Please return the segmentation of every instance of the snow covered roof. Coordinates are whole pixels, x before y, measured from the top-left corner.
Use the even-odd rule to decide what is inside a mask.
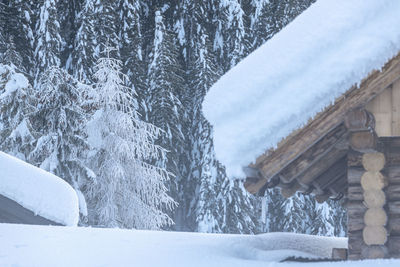
[[[361,80],[374,70],[380,69],[388,60],[396,55],[400,49],[400,16],[400,0],[351,0],[319,0],[280,32],[223,76],[209,91],[203,104],[203,112],[214,128],[214,142],[218,159],[226,165],[229,176],[243,176],[242,167],[246,166],[270,148],[275,148],[279,141],[307,123],[307,121],[332,103],[355,84],[359,84]]]
[[[45,218],[55,222],[69,226],[76,226],[79,219],[79,213],[78,198],[76,193],[70,185],[60,178],[39,168],[33,166],[25,162],[0,151],[0,194],[18,203],[22,206]]]

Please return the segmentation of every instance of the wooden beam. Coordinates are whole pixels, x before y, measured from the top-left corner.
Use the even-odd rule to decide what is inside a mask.
[[[346,127],[349,131],[362,131],[374,128],[375,124],[375,120],[372,114],[365,109],[363,108],[357,108],[352,110],[347,113],[344,119],[344,123]]]
[[[346,147],[347,142],[343,142],[347,139],[347,130],[342,123],[340,126],[334,129],[312,147],[279,173],[277,175],[283,183],[289,184],[297,179],[300,183],[306,187],[321,173],[327,169],[336,161],[347,153],[346,150],[341,149]],[[267,183],[267,179],[263,179],[261,172],[254,167],[248,167],[244,169],[246,176],[252,178],[245,181],[245,187],[250,193],[255,194]],[[259,180],[254,180],[254,176],[260,177]]]
[[[345,175],[347,171],[347,159],[346,157],[342,157],[342,158],[332,164],[329,169],[324,172],[318,176],[315,180],[315,181],[319,186],[322,190],[327,189],[333,184],[339,180],[340,178],[345,177]]]
[[[378,138],[375,132],[371,129],[372,130],[368,130],[356,132],[352,132],[350,135],[350,146],[355,150],[361,152],[371,152],[376,151]]]
[[[340,126],[334,129],[325,136],[289,165],[280,172],[281,178],[284,182],[290,182],[298,177],[303,175],[312,165],[322,166],[316,163],[321,163],[321,159],[324,158],[324,161],[328,163],[328,164],[332,164],[331,159],[326,159],[333,151],[338,152],[336,145],[341,144],[343,139],[346,140],[347,138],[347,130],[342,123]],[[341,150],[343,155],[345,150]],[[333,160],[337,160],[334,157]],[[325,170],[321,170],[321,172]]]
[[[279,144],[277,149],[258,157],[254,166],[259,168],[266,179],[269,179],[277,174],[301,155],[305,151],[314,145],[330,131],[340,125],[343,121],[346,114],[354,108],[363,106],[393,83],[399,79],[400,67],[400,55],[397,55],[385,65],[381,71],[376,71],[361,83],[360,88],[356,86],[352,88],[342,97],[336,100],[335,104],[327,108],[322,112],[317,115],[314,119],[301,129],[295,132]]]

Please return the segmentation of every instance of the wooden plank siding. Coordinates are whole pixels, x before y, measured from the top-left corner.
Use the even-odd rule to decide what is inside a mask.
[[[396,136],[400,136],[400,81],[395,81],[392,86],[388,88],[369,103],[366,105],[366,109],[374,115],[376,123],[375,129],[379,137]]]

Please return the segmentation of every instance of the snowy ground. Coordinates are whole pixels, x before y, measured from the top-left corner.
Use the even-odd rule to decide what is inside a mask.
[[[310,263],[278,262],[290,256],[305,256],[316,257],[329,255],[332,247],[346,247],[346,239],[321,237],[283,233],[273,233],[255,236],[206,234],[108,229],[26,225],[0,224],[0,266],[160,266],[165,267],[194,266],[227,266],[231,267],[240,266],[323,266],[400,266],[400,260],[389,260],[354,262],[326,262]]]

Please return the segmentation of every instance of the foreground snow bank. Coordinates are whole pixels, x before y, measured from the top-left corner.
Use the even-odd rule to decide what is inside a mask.
[[[24,207],[45,218],[64,225],[73,226],[77,225],[79,218],[79,213],[78,198],[75,191],[70,185],[60,178],[56,176],[0,151],[0,194],[15,201]]]
[[[303,235],[275,233],[255,236],[236,235],[203,234],[193,233],[145,231],[110,229],[20,225],[0,224],[0,262],[6,265],[31,266],[158,266],[166,267],[171,266],[205,266],[209,267],[216,266],[265,266],[265,261],[280,261],[291,256],[318,257],[329,257],[333,247],[345,247],[347,242],[345,238],[338,238],[318,237]]]
[[[346,247],[348,239],[310,236],[286,233],[272,233],[254,236],[210,234],[152,231],[67,227],[0,224],[0,266],[95,266],[176,267],[245,267],[285,266],[290,267],[303,266],[307,264],[290,262],[282,263],[278,262],[291,256],[316,257],[329,257],[332,247]],[[356,266],[375,267],[380,264],[389,267],[400,266],[400,260],[383,260],[377,261],[323,263],[311,263],[315,266],[339,267],[346,266]]]
[[[203,108],[206,117],[214,127],[214,138],[217,157],[226,165],[229,176],[243,176],[241,167],[249,164],[269,148],[276,146],[279,141],[304,124],[312,117],[353,85],[358,83],[374,69],[379,69],[400,50],[400,29],[399,25],[400,1],[394,0],[319,0],[270,40],[246,58],[226,74],[211,88],[204,101]]]

